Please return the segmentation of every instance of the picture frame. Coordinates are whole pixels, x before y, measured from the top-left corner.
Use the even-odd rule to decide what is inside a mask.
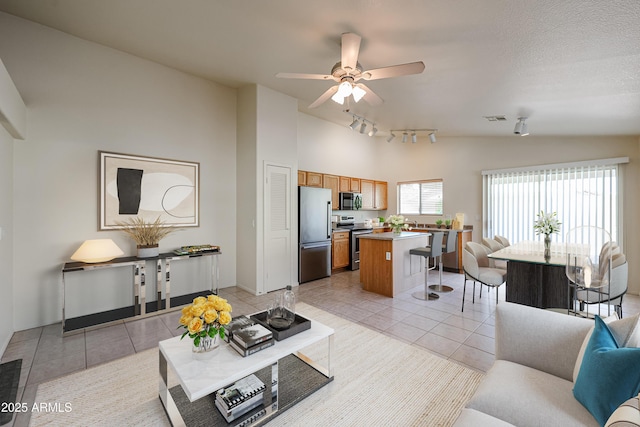
[[[134,217],[139,217],[150,223],[159,218],[168,227],[199,227],[199,182],[200,166],[198,162],[193,162],[110,152],[99,151],[99,230],[123,229],[117,222],[125,222]]]

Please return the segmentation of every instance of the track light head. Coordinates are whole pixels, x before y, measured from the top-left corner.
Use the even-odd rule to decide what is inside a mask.
[[[366,129],[366,123],[363,119],[363,121],[360,127],[360,134],[364,134]]]
[[[408,134],[407,132],[403,132],[402,141],[402,143],[406,143],[407,142]]]
[[[371,137],[375,136],[375,134],[376,134],[378,130],[375,126],[374,124],[372,128],[369,132],[368,135]]]
[[[358,118],[354,116],[353,121],[349,126],[352,130],[355,130],[359,123],[359,119]]]
[[[429,138],[432,144],[436,142],[436,137],[434,132],[432,132],[429,134]]]
[[[412,132],[411,136],[412,142],[413,143],[415,144],[417,141],[417,136],[415,132],[416,131]]]
[[[522,136],[526,136],[529,135],[528,128],[528,127],[525,121],[526,121],[527,117],[519,117],[514,129],[514,134]]]
[[[390,143],[396,138],[396,136],[392,131],[387,139],[387,142]]]

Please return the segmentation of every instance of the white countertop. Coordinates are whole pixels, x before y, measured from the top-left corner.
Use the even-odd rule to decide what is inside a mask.
[[[363,234],[357,237],[361,239],[386,240],[395,240],[416,238],[421,237],[427,236],[431,233],[424,233],[404,231],[398,234],[391,232]]]

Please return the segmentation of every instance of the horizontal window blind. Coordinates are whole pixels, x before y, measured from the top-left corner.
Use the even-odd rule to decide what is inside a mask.
[[[564,242],[565,234],[573,228],[581,226],[595,226],[603,228],[610,233],[612,240],[620,243],[621,235],[619,214],[621,201],[619,179],[619,163],[629,162],[627,158],[602,161],[532,167],[519,170],[514,169],[483,172],[483,210],[484,218],[483,235],[492,238],[496,235],[502,235],[512,242],[528,240],[539,240],[541,236],[536,236],[533,226],[538,214],[542,211],[546,213],[557,212],[559,220],[562,224],[560,233],[551,236],[553,241]]]
[[[442,215],[443,211],[443,181],[440,179],[433,180],[398,183],[398,198],[399,214],[406,215]]]

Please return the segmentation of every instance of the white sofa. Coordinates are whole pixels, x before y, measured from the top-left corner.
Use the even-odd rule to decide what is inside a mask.
[[[504,426],[513,425],[521,427],[532,426],[599,426],[598,422],[573,395],[573,377],[575,363],[586,335],[593,325],[593,320],[501,301],[496,310],[495,362],[471,399],[462,411],[454,426]]]

